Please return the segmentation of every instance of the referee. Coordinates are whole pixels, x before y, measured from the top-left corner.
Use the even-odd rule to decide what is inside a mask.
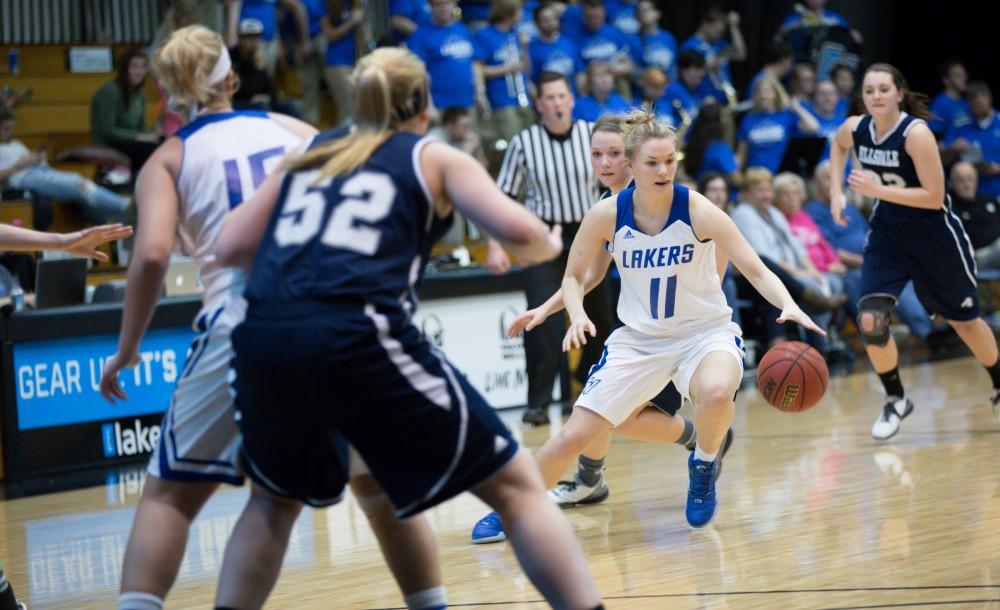
[[[552,261],[529,267],[524,270],[524,288],[529,309],[539,306],[561,287],[570,247],[586,211],[600,198],[590,160],[590,124],[582,120],[572,120],[574,98],[565,75],[544,71],[536,80],[537,92],[535,103],[541,122],[521,131],[510,142],[497,180],[499,188],[516,200],[523,190],[526,207],[549,225],[561,225],[564,249],[561,256]],[[560,367],[562,339],[566,329],[565,315],[555,315],[524,336],[528,382],[528,404],[522,421],[536,425],[548,424],[547,408],[552,398],[552,390]],[[611,297],[606,283],[602,282],[586,296],[584,302],[587,312],[597,329],[597,336],[586,343],[574,377],[582,385],[591,366],[598,362],[613,319]],[[487,267],[495,274],[505,273],[510,267],[509,259],[499,243],[490,240]]]

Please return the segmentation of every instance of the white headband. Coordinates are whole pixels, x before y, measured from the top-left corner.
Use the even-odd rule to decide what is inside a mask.
[[[208,85],[213,86],[219,83],[225,79],[229,72],[231,67],[231,60],[227,49],[223,46],[217,61],[208,77]]]

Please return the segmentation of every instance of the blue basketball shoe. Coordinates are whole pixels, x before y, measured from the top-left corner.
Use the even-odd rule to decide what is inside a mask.
[[[689,488],[685,514],[689,525],[696,528],[704,527],[711,522],[717,511],[717,502],[715,489],[717,461],[707,462],[695,459],[693,452],[689,457]]]
[[[477,522],[474,527],[471,534],[471,541],[475,544],[483,544],[495,542],[505,541],[507,537],[505,533],[498,513],[494,511],[490,513]]]

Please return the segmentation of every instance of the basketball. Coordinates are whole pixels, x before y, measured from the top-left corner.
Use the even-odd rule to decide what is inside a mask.
[[[818,351],[803,342],[786,342],[769,349],[759,363],[757,371],[757,386],[765,400],[780,411],[791,412],[805,411],[816,405],[824,396],[829,380],[829,372],[825,361]]]

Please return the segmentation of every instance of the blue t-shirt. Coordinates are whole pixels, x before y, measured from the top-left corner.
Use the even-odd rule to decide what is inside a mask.
[[[849,27],[846,19],[839,14],[828,10],[822,9],[820,13],[820,25],[827,26],[834,26]],[[782,30],[803,25],[804,16],[798,13],[792,13],[785,18],[781,25]]]
[[[583,17],[582,6],[578,4],[569,4],[565,9],[560,19],[560,33],[571,40],[577,47],[583,36],[585,29],[583,21]]]
[[[481,62],[486,66],[497,66],[520,60],[520,50],[517,34],[513,29],[507,32],[499,31],[494,24],[480,29],[475,36],[475,60]],[[519,105],[519,91],[527,98],[527,85],[521,72],[485,79],[487,94],[492,109],[497,109]]]
[[[308,22],[309,36],[313,37],[319,34],[321,30],[320,20],[327,15],[326,4],[325,0],[301,0],[306,9]]]
[[[676,78],[676,59],[678,54],[676,40],[672,34],[662,29],[653,34],[638,34],[630,38],[630,49],[633,61],[641,69],[656,67],[672,78]]]
[[[669,108],[673,119],[673,125],[678,126],[682,125],[682,118],[674,102],[677,101],[684,110],[690,115],[692,120],[696,117],[700,107],[700,98],[696,98],[694,94],[685,87],[682,81],[679,79],[670,83],[659,101],[662,107]]]
[[[821,202],[814,201],[805,205],[805,210],[818,226],[823,236],[835,250],[842,250],[856,254],[863,254],[865,242],[869,229],[868,222],[857,208],[853,205],[849,204],[845,207],[844,216],[847,221],[847,226],[838,225],[834,220],[829,207]]]
[[[774,112],[748,112],[741,121],[736,141],[746,142],[748,150],[745,167],[765,167],[773,173],[777,172],[794,129],[798,122],[798,116],[791,109]]]
[[[629,55],[630,46],[624,34],[608,24],[604,24],[595,32],[586,31],[578,43],[581,57],[584,63],[588,64],[593,61],[611,62],[616,57],[622,55]]]
[[[566,75],[573,86],[573,75],[579,71],[583,71],[585,67],[574,43],[564,35],[560,35],[554,42],[546,42],[539,39],[532,40],[529,44],[528,49],[532,71],[531,79],[535,80],[542,72],[549,71]]]
[[[612,2],[606,2],[608,19],[612,26],[627,36],[637,35],[640,29],[640,25],[635,17],[636,2],[630,2],[620,1],[617,6],[612,6]]]
[[[352,31],[336,42],[328,42],[326,50],[325,61],[325,66],[353,66],[356,60],[356,52],[355,37]],[[350,18],[351,12],[345,2],[345,7],[343,13],[338,16],[330,16],[331,23],[335,28],[345,22]]]
[[[262,41],[271,41],[275,39],[277,27],[277,19],[276,0],[244,0],[242,3],[239,17],[240,21],[247,19],[257,19],[262,23],[263,27],[260,37]]]
[[[950,144],[959,138],[963,138],[981,150],[982,160],[986,162],[1000,163],[1000,114],[993,110],[990,117],[979,123],[971,118],[950,130],[945,140],[946,145]],[[982,197],[995,198],[1000,196],[1000,175],[992,176],[980,175],[977,194]]]
[[[716,172],[726,176],[740,169],[737,164],[733,150],[727,143],[721,140],[713,140],[709,144],[704,153],[703,159],[698,174],[694,179],[699,180],[705,174],[709,172]]]
[[[474,103],[474,83],[473,62],[475,49],[472,37],[465,25],[457,22],[447,26],[441,26],[432,22],[422,26],[409,38],[408,47],[425,62],[430,78],[432,99],[436,107],[442,110],[452,107],[471,107]]]
[[[417,24],[418,28],[431,22],[431,15],[428,0],[389,0],[389,11],[390,17],[395,16],[403,16],[411,20]],[[405,42],[408,38],[400,36],[397,32],[396,37],[398,42]]]
[[[964,98],[955,99],[949,96],[946,91],[942,91],[932,101],[929,108],[933,116],[928,122],[930,129],[939,137],[947,135],[950,129],[956,125],[971,119],[970,111],[968,103]]]
[[[603,104],[599,102],[594,98],[590,96],[586,96],[577,98],[575,104],[573,114],[573,119],[582,119],[590,122],[594,122],[601,116],[605,114],[626,114],[631,110],[631,106],[626,99],[616,93],[611,93]]]

